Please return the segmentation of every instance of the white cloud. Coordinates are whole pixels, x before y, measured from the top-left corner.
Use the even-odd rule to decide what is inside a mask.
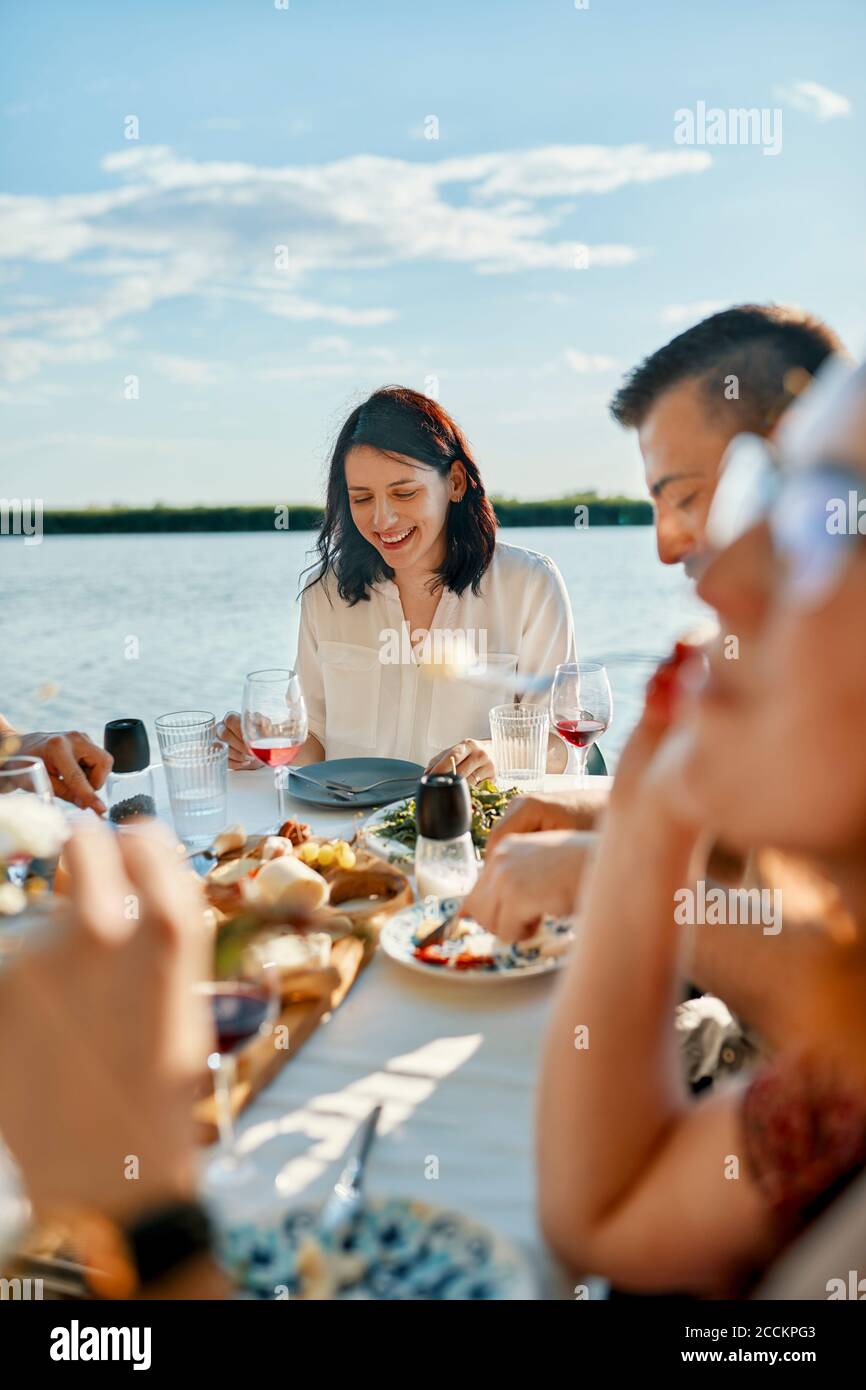
[[[89,365],[106,360],[114,354],[110,345],[100,340],[78,343],[61,344],[48,340],[23,336],[0,339],[0,376],[12,384],[34,377],[46,366]]]
[[[448,161],[439,166],[440,176],[445,183],[454,179],[473,183],[475,196],[485,200],[507,196],[533,199],[607,193],[632,183],[644,183],[688,173],[699,173],[710,167],[712,157],[705,151],[652,151],[641,145],[626,146],[551,146],[531,150],[492,154]]]
[[[850,99],[813,81],[803,80],[775,88],[777,97],[797,109],[814,116],[818,121],[823,122],[850,114],[853,108]]]
[[[694,324],[728,306],[726,301],[705,300],[681,304],[672,304],[664,307],[661,312],[660,319],[663,324],[677,327]]]
[[[362,154],[328,164],[266,167],[235,161],[198,161],[176,155],[169,147],[132,145],[106,156],[101,167],[118,182],[98,192],[50,197],[0,196],[0,257],[20,263],[47,262],[76,274],[76,291],[60,303],[7,319],[7,332],[51,341],[99,339],[110,353],[112,324],[145,314],[166,299],[237,300],[263,313],[296,322],[321,322],[343,327],[376,327],[396,318],[394,307],[330,303],[309,292],[316,277],[331,272],[365,271],[410,262],[460,263],[478,274],[508,274],[526,270],[626,267],[644,253],[633,246],[611,242],[590,246],[556,236],[567,209],[544,203],[549,199],[611,192],[626,185],[698,173],[710,166],[708,153],[686,150],[653,152],[645,147],[559,146],[417,162]],[[18,373],[40,370],[40,355],[21,346],[16,359]],[[80,287],[102,282],[100,292],[82,296]],[[285,270],[277,258],[276,247],[287,247]]]
[[[579,374],[590,374],[610,371],[617,369],[617,362],[613,358],[604,355],[587,353],[572,349],[566,349],[564,354],[566,363],[573,371]]]
[[[287,363],[281,366],[261,369],[254,374],[260,381],[308,381],[347,378],[363,379],[374,378],[380,382],[387,378],[411,379],[419,375],[419,365],[399,358],[388,348],[376,346],[359,347],[338,336],[314,339],[308,346],[308,352],[326,360]]]

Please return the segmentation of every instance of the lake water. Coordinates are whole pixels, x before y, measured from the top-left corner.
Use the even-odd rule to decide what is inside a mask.
[[[137,716],[151,723],[158,714],[183,707],[209,708],[218,714],[239,706],[245,672],[259,668],[292,664],[300,610],[295,597],[313,532],[203,534],[47,537],[36,547],[11,538],[0,541],[0,709],[20,729],[81,728],[101,743],[103,724],[112,717]],[[676,637],[706,614],[681,570],[662,567],[656,556],[652,528],[562,528],[502,529],[502,539],[549,555],[561,569],[572,601],[579,658],[607,663],[614,695],[614,721],[601,746],[612,765],[640,710],[643,687],[656,662],[668,653]]]

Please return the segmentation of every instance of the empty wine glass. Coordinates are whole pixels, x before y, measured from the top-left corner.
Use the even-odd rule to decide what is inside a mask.
[[[612,694],[605,665],[594,662],[571,662],[557,666],[551,694],[551,721],[556,731],[564,741],[576,750],[579,775],[584,776],[589,749],[608,728],[612,719]]]
[[[246,744],[251,754],[264,764],[277,770],[276,778],[278,818],[281,814],[280,786],[285,774],[282,770],[292,763],[306,740],[308,732],[308,719],[300,678],[292,669],[270,669],[251,673],[246,677],[243,696],[241,722]]]

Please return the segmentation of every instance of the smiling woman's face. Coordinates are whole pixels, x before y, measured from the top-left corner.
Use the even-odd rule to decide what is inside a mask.
[[[453,463],[450,476],[443,476],[435,469],[403,456],[386,453],[367,445],[357,445],[346,453],[345,474],[352,517],[358,530],[396,572],[432,572],[442,563],[445,551],[445,530],[449,504],[460,497],[465,487],[465,476],[461,464]]]
[[[720,636],[710,656],[708,681],[684,711],[681,735],[685,758],[681,788],[694,811],[735,846],[767,845],[818,856],[863,856],[866,843],[866,543],[856,538],[834,588],[815,606],[798,605],[790,596],[781,560],[774,552],[766,523],[751,528],[709,565],[698,591],[719,614]],[[866,486],[866,378],[861,371],[812,432],[797,464],[833,460],[856,470]]]

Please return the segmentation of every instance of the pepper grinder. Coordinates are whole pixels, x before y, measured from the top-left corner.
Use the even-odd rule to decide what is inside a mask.
[[[116,825],[122,825],[133,820],[156,817],[155,788],[151,766],[148,735],[142,719],[122,718],[107,722],[104,733],[104,747],[113,757],[113,767],[106,784],[106,796],[109,820]]]
[[[470,792],[465,778],[453,773],[426,774],[420,779],[416,800],[415,820],[418,833],[415,856],[416,887],[420,898],[434,897],[439,900],[465,897],[474,886],[478,870],[475,848],[471,837],[472,807]]]

